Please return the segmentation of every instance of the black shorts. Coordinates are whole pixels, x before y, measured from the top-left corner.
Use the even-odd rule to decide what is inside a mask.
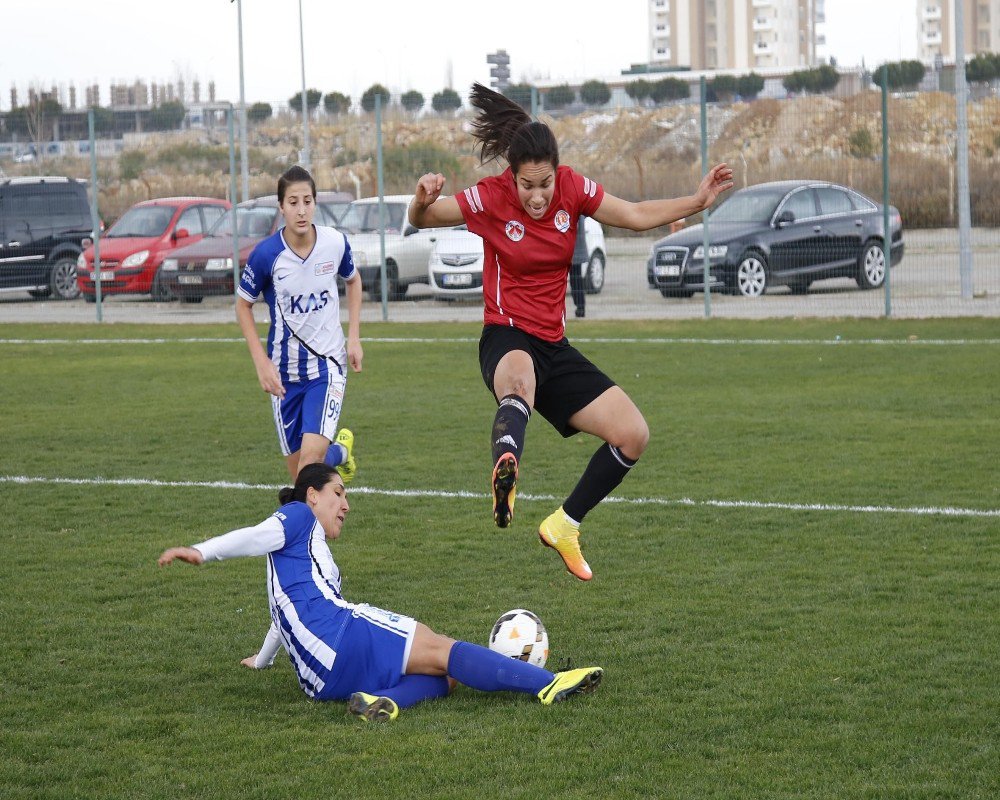
[[[479,345],[479,355],[482,375],[488,389],[493,392],[494,373],[499,362],[509,351],[520,350],[528,353],[533,362],[536,384],[534,408],[565,438],[579,432],[568,423],[568,419],[616,384],[569,343],[565,337],[558,342],[547,342],[513,327],[487,324],[483,329]]]

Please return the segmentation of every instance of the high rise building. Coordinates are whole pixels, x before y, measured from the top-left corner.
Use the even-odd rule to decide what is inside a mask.
[[[955,37],[956,25],[954,0],[917,0],[918,29],[918,59],[930,63],[938,57],[952,61],[955,56]],[[964,28],[964,50],[967,55],[978,53],[1000,51],[1000,0],[965,0],[963,6]]]
[[[748,69],[771,67],[810,67],[820,62],[825,42],[821,27],[825,21],[825,0],[649,0],[649,64],[653,67],[688,67],[695,70]]]

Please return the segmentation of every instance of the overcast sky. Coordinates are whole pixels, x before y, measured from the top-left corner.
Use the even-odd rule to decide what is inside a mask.
[[[455,0],[354,0],[303,0],[306,84],[311,88],[348,93],[356,102],[371,83],[380,82],[395,93],[415,88],[429,98],[449,84],[464,96],[473,80],[489,83],[486,54],[502,47],[510,55],[513,80],[611,78],[632,63],[647,60],[647,0],[583,0],[573,3],[538,0],[501,0],[489,4]],[[204,100],[209,81],[215,81],[218,100],[239,100],[237,5],[229,0],[179,0],[151,3],[140,0],[4,0],[0,20],[0,109],[10,109],[10,85],[16,86],[22,103],[29,86],[76,86],[81,106],[84,86],[97,81],[106,105],[110,82],[200,80]],[[299,0],[242,0],[245,93],[247,101],[284,102],[301,88]],[[826,0],[826,33],[829,53],[842,65],[875,64],[916,56],[916,0]]]

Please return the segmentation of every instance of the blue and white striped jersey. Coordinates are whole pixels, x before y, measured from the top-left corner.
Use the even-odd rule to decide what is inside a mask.
[[[268,519],[256,526],[236,530],[195,545],[207,561],[243,556],[268,555],[267,584],[272,619],[294,666],[299,683],[304,692],[311,697],[319,695],[330,680],[339,644],[357,606],[344,600],[341,594],[341,576],[315,515],[306,503],[292,502],[281,507]]]
[[[283,384],[303,382],[326,376],[330,368],[345,372],[346,342],[341,325],[337,276],[350,279],[356,272],[350,247],[344,235],[333,227],[314,226],[317,238],[314,248],[305,259],[300,258],[285,242],[282,229],[262,241],[254,248],[242,273],[237,293],[251,304],[262,296],[269,306],[271,321],[267,342],[269,359],[277,366]],[[309,352],[309,347],[318,354],[336,359],[337,366]]]

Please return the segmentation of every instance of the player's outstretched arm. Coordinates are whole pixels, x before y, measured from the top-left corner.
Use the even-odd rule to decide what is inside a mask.
[[[461,224],[464,220],[457,200],[453,197],[440,197],[446,179],[439,173],[428,173],[419,178],[408,212],[408,220],[417,228],[436,227],[447,227]]]

